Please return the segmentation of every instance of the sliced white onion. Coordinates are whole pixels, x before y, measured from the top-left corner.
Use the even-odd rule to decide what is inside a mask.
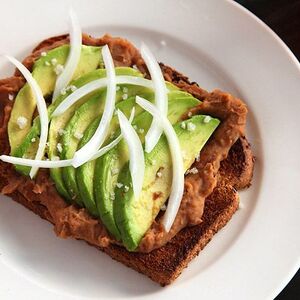
[[[76,151],[73,159],[73,163],[74,167],[78,167],[91,159],[96,151],[101,147],[107,136],[109,132],[109,128],[111,120],[113,116],[115,104],[116,92],[116,79],[114,65],[112,57],[109,49],[106,44],[102,49],[102,55],[106,71],[107,79],[107,88],[105,105],[102,117],[97,129],[95,133],[92,137],[87,144],[77,151]]]
[[[62,114],[67,110],[75,103],[83,97],[92,92],[98,89],[103,88],[107,86],[107,78],[103,78],[90,82],[83,86],[79,88],[63,100],[54,111],[51,116],[56,117]],[[121,76],[116,76],[116,84],[125,84],[142,86],[148,88],[152,89],[153,85],[152,81],[144,78],[132,76]]]
[[[146,45],[142,43],[141,52],[142,58],[143,58],[151,76],[154,85],[155,95],[155,104],[160,113],[167,117],[168,107],[168,102],[167,91],[165,81],[160,67],[157,61],[154,56]],[[154,117],[152,123],[145,137],[145,150],[147,153],[151,152],[157,143],[161,135],[163,130],[160,125]]]
[[[82,42],[82,35],[80,25],[77,17],[73,9],[71,9],[69,14],[70,16],[70,31],[69,35],[70,37],[70,48],[68,57],[63,70],[61,74],[57,78],[52,98],[52,102],[54,102],[63,89],[67,87],[73,76],[78,65],[80,59]]]
[[[25,166],[41,168],[59,168],[72,166],[72,159],[64,160],[39,160],[27,159],[10,156],[5,155],[1,155],[0,158],[2,161],[13,164]],[[121,133],[116,139],[111,142],[111,143],[97,151],[97,153],[93,156],[92,160],[97,158],[105,154],[119,143],[123,137]],[[133,120],[135,113],[135,108],[133,107],[130,117],[129,122],[131,123]]]
[[[138,199],[140,194],[142,190],[144,178],[145,166],[144,154],[142,145],[138,135],[135,130],[122,112],[118,109],[118,115],[121,132],[128,146],[129,152],[129,167],[131,175],[134,195],[136,200]]]
[[[163,217],[163,225],[168,233],[172,226],[178,212],[183,195],[184,191],[184,167],[182,155],[179,141],[173,127],[167,118],[152,104],[148,101],[138,96],[137,95],[136,101],[140,106],[151,114],[159,123],[163,129],[167,138],[171,154],[172,160],[172,184],[167,209]]]
[[[16,157],[9,156],[5,155],[0,155],[0,160],[1,160],[8,163],[25,166],[39,168],[58,168],[72,166],[72,161],[71,159],[67,160],[41,160],[27,159]]]
[[[40,126],[41,126],[39,143],[37,152],[35,158],[36,160],[40,160],[43,158],[45,150],[48,134],[48,125],[49,121],[47,108],[46,103],[41,90],[35,79],[32,76],[28,69],[21,63],[13,57],[6,55],[5,57],[12,63],[16,66],[25,78],[32,91],[34,96],[36,100],[38,112],[40,117]],[[38,170],[38,167],[33,167],[30,172],[30,177],[33,178],[36,174]]]

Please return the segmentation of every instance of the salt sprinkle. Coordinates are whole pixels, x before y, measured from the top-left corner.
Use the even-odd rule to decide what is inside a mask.
[[[161,211],[165,211],[167,208],[165,204],[163,204],[161,208]]]
[[[119,169],[117,168],[113,168],[111,171],[112,175],[115,175],[119,173]]]
[[[186,174],[197,174],[198,173],[198,169],[194,167],[194,168],[191,169],[186,172]]]
[[[188,117],[192,117],[192,112],[189,112],[188,115]]]
[[[161,178],[162,176],[162,174],[159,170],[156,174],[157,177]]]
[[[128,99],[128,94],[123,94],[122,97],[123,101],[124,100]]]
[[[20,129],[24,129],[26,126],[28,121],[27,118],[26,118],[22,116],[20,116],[19,118],[18,116],[17,123],[17,124]]]
[[[56,72],[56,75],[60,75],[63,71],[64,70],[64,66],[60,64],[56,65],[56,67],[54,69],[55,74]]]
[[[78,132],[76,132],[75,131],[74,136],[76,139],[81,140],[83,136],[83,134]]]
[[[46,66],[50,66],[51,65],[49,61],[46,61],[45,64]]]
[[[142,134],[143,132],[144,134],[144,129],[142,128],[141,128],[137,131]]]
[[[205,118],[203,120],[204,123],[209,123],[210,122],[212,118],[209,116],[205,116]]]
[[[180,126],[182,129],[186,129],[186,123],[184,122],[183,121],[180,125]]]
[[[9,100],[12,101],[14,100],[14,95],[13,94],[9,94],[8,97]]]
[[[122,188],[123,186],[123,184],[118,182],[116,184],[117,188]]]
[[[127,87],[123,87],[122,91],[124,92],[122,93],[127,93],[128,92],[128,88]]]
[[[47,57],[47,54],[44,50],[42,53],[41,51],[41,56],[45,57],[46,55]]]
[[[60,144],[59,142],[56,147],[59,153],[61,153],[63,149],[62,146],[61,142]]]
[[[196,125],[190,122],[187,124],[187,130],[190,131],[194,131],[196,129]]]
[[[155,165],[156,164],[156,160],[151,160],[151,165]]]
[[[32,138],[31,141],[32,143],[36,142],[36,138]]]
[[[58,131],[59,136],[63,136],[66,132],[64,129],[60,128]]]
[[[55,58],[54,58],[52,60],[51,58],[51,63],[54,67],[57,63],[57,59]]]
[[[124,191],[125,193],[129,191],[129,188],[126,184],[124,187]]]

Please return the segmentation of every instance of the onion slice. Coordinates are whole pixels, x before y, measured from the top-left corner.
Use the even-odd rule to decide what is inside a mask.
[[[38,168],[58,168],[72,166],[72,161],[71,159],[67,160],[38,160],[15,157],[5,155],[1,155],[0,158],[3,162],[11,163],[12,164],[26,166]]]
[[[151,114],[159,123],[165,133],[169,146],[171,154],[172,160],[172,184],[167,209],[163,217],[163,221],[162,221],[166,231],[169,232],[172,226],[180,206],[181,201],[183,196],[184,188],[184,167],[182,155],[180,146],[179,141],[173,127],[169,121],[153,104],[146,100],[138,96],[137,95],[136,101],[140,106]]]
[[[62,73],[58,75],[55,86],[52,98],[52,102],[54,102],[63,89],[67,87],[73,76],[78,65],[80,59],[82,42],[82,35],[80,25],[77,17],[73,9],[71,9],[69,14],[70,20],[70,47],[69,54]]]
[[[56,117],[62,114],[66,111],[75,103],[83,97],[92,92],[98,89],[107,87],[107,78],[102,78],[90,82],[76,90],[62,101],[57,107],[52,114],[51,117]],[[125,84],[142,86],[148,88],[152,89],[153,85],[152,81],[144,78],[132,76],[126,76],[121,75],[116,77],[116,84]]]
[[[135,130],[122,112],[118,109],[118,115],[121,132],[128,146],[130,159],[129,162],[129,167],[131,175],[134,195],[135,199],[137,200],[142,190],[143,184],[144,179],[145,167],[144,153],[142,145],[138,135]]]
[[[101,147],[107,136],[109,132],[109,128],[111,120],[113,116],[115,104],[116,92],[116,79],[114,65],[112,57],[109,49],[106,44],[102,49],[102,53],[104,64],[106,69],[107,81],[107,88],[105,105],[103,114],[101,120],[95,133],[86,145],[85,145],[75,153],[73,160],[73,165],[75,168],[83,164],[91,159],[97,150]]]
[[[60,168],[65,167],[72,166],[72,159],[64,160],[59,160],[55,161],[55,160],[50,161],[44,160],[39,160],[27,159],[5,155],[1,155],[0,158],[3,162],[25,166],[41,168]],[[98,158],[106,153],[114,147],[120,142],[123,137],[121,133],[118,137],[109,144],[97,151],[97,152],[93,157],[91,160],[97,159]],[[132,122],[135,115],[135,109],[133,106],[131,113],[129,121],[130,123]]]
[[[143,58],[151,76],[154,85],[155,95],[155,104],[160,113],[166,116],[168,111],[168,102],[167,91],[165,81],[160,67],[154,56],[146,45],[142,43],[141,52],[142,58]],[[157,121],[154,116],[150,128],[147,133],[145,137],[145,150],[147,153],[151,152],[157,143],[161,135],[163,130]]]
[[[13,57],[6,55],[5,57],[12,63],[16,66],[25,78],[32,91],[37,103],[37,108],[40,118],[40,126],[41,126],[39,143],[37,152],[35,158],[37,160],[41,160],[44,155],[48,134],[48,125],[49,121],[47,107],[43,94],[39,86],[36,81],[32,76],[28,69],[21,63]],[[38,167],[33,167],[30,171],[30,178],[34,178],[38,170]]]

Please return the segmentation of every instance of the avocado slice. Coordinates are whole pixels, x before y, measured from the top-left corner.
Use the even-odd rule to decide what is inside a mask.
[[[19,92],[15,100],[8,126],[8,133],[12,155],[14,155],[15,151],[23,141],[30,130],[32,125],[32,121],[36,105],[36,101],[31,92],[29,85],[25,84],[23,88]],[[53,92],[57,76],[54,70],[55,66],[53,66],[51,62],[64,65],[69,53],[69,45],[63,45],[49,51],[45,57],[41,56],[35,63],[33,67],[32,75],[35,79],[40,87],[45,98]],[[92,46],[82,46],[81,56],[80,61],[73,77],[73,78],[77,78],[97,68],[102,65],[101,48]],[[17,124],[17,120],[21,116],[25,117],[28,121],[24,129],[20,129]]]
[[[114,217],[114,202],[115,188],[118,181],[118,171],[121,170],[128,160],[127,146],[124,141],[121,141],[118,146],[117,146],[101,157],[97,160],[95,168],[94,185],[96,202],[98,207],[100,216],[102,221],[110,232],[118,241],[122,238],[116,225]],[[189,94],[181,91],[173,91],[168,94],[168,118],[172,124],[176,123],[185,112],[199,104],[200,102]],[[133,122],[133,126],[138,127],[137,131],[142,143],[144,142],[145,135],[151,124],[152,118],[150,114],[146,112],[144,112],[136,117]]]
[[[105,89],[101,89],[101,93],[94,96],[76,110],[76,111],[65,127],[65,133],[62,138],[62,144],[63,150],[60,156],[63,159],[69,159],[73,157],[81,141],[73,135],[84,135],[85,131],[94,120],[94,119],[102,115],[105,103]],[[75,168],[71,167],[62,168],[63,180],[64,184],[71,198],[82,206],[85,202],[81,199],[79,189],[77,184]],[[138,94],[149,94],[153,92],[149,89],[141,86],[129,85],[121,85],[116,94],[116,103],[120,102],[123,98],[125,87],[127,97]],[[117,75],[121,75],[142,76],[142,74],[136,70],[131,68],[121,68],[116,70]]]
[[[55,117],[57,118],[52,118],[50,122],[49,135],[48,139],[49,143],[48,155],[50,159],[58,155],[55,151],[56,144],[52,148],[53,144],[52,141],[56,139],[59,130],[64,128],[66,122],[74,112],[82,103],[86,102],[88,98],[97,92],[94,92],[86,96],[81,99],[76,103],[67,111],[61,116]],[[34,158],[38,144],[40,131],[40,120],[38,115],[34,120],[31,128],[27,135],[20,145],[16,149],[12,155],[17,157],[21,157]],[[105,69],[99,69],[90,72],[86,74],[75,80],[71,81],[70,86],[74,86],[78,89],[89,82],[105,76]],[[48,113],[51,118],[51,114],[60,103],[65,100],[66,97],[70,95],[73,91],[68,90],[65,95],[59,95],[55,102],[48,107]],[[29,174],[30,168],[16,165],[16,170],[26,176]],[[32,143],[33,139],[36,142]]]
[[[142,238],[153,222],[170,193],[172,177],[172,163],[167,140],[165,136],[162,136],[158,143],[150,154],[145,153],[145,161],[146,165],[143,189],[139,199],[135,199],[133,194],[131,177],[128,164],[125,165],[117,180],[130,188],[127,192],[122,188],[116,188],[115,191],[116,198],[114,202],[114,216],[117,226],[121,233],[123,243],[129,251],[134,251],[138,246]],[[179,140],[184,156],[184,166],[186,171],[191,166],[200,151],[219,124],[219,120],[213,118],[208,122],[203,121],[206,116],[202,115],[197,115],[186,121],[177,123],[174,128]],[[182,128],[182,123],[192,123],[195,130],[191,131]]]
[[[99,217],[99,213],[97,207],[94,195],[94,189],[93,180],[95,168],[96,160],[92,160],[79,167],[76,171],[76,179],[80,197],[90,214],[96,217]],[[85,132],[81,141],[80,141],[78,149],[82,147],[88,142],[95,132],[101,119],[100,117],[93,121]],[[134,96],[128,99],[120,102],[116,105],[116,109],[119,109],[129,118],[132,109],[136,104]],[[118,120],[117,116],[114,116],[111,122],[110,127],[110,138],[108,138],[107,142],[114,139],[118,131]],[[141,107],[137,106],[135,108],[135,116],[142,112]]]

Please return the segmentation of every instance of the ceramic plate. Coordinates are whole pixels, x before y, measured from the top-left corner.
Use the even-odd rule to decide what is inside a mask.
[[[241,207],[227,226],[217,234],[201,254],[192,262],[175,283],[163,289],[143,276],[125,267],[83,242],[55,238],[51,225],[9,199],[2,196],[0,203],[0,298],[5,300],[16,299],[88,299],[92,298],[119,299],[174,299],[178,298],[233,299],[272,299],[285,286],[299,267],[300,240],[299,236],[300,218],[299,184],[300,180],[300,125],[299,121],[300,105],[300,70],[298,61],[280,39],[263,23],[247,11],[232,1],[218,0],[178,0],[126,1],[98,0],[82,1],[71,1],[79,16],[84,31],[95,36],[100,36],[107,32],[128,38],[139,46],[143,40],[149,45],[159,60],[178,69],[208,90],[219,88],[230,92],[245,100],[249,108],[247,135],[251,141],[256,158],[255,174],[251,188],[241,194]],[[22,59],[41,39],[67,32],[67,21],[68,1],[11,0],[1,3],[0,33],[1,51]],[[1,77],[10,75],[13,68],[1,60]]]

